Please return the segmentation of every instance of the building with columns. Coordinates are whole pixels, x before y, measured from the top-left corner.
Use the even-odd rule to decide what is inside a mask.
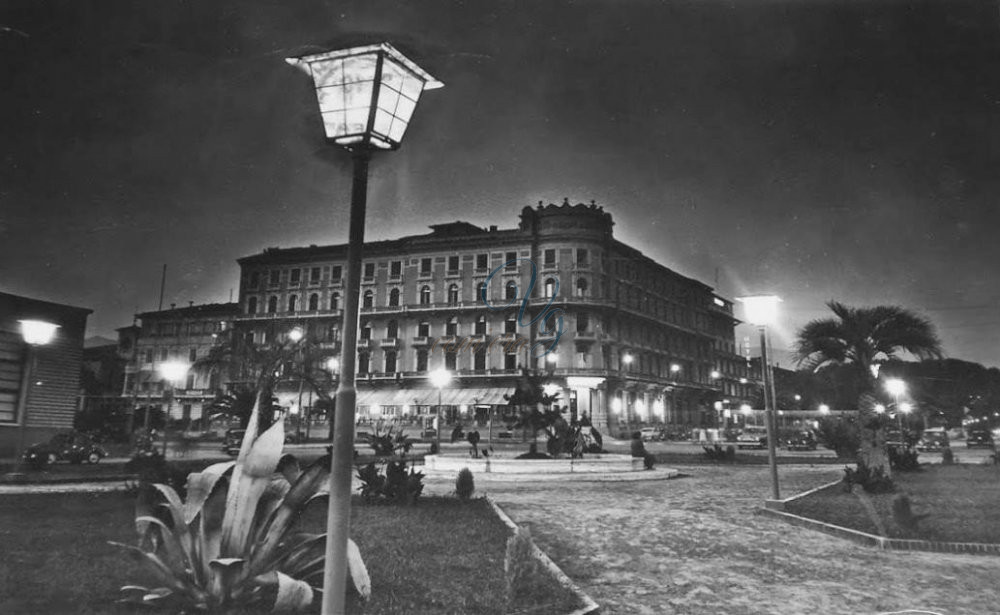
[[[413,416],[432,411],[440,398],[450,415],[484,418],[503,407],[524,369],[536,372],[561,389],[560,402],[573,417],[588,416],[597,427],[621,432],[647,425],[714,427],[722,419],[715,403],[725,398],[734,404],[748,397],[746,361],[735,352],[733,304],[701,282],[675,272],[614,238],[612,216],[599,206],[567,203],[523,208],[516,229],[482,228],[462,221],[431,225],[429,233],[366,243],[363,260],[358,349],[358,407],[360,417]],[[299,327],[312,343],[336,356],[339,351],[347,245],[272,248],[238,260],[241,273],[236,333],[263,345],[284,341],[289,331]],[[427,375],[440,367],[453,372],[454,380],[440,392],[432,387]]]

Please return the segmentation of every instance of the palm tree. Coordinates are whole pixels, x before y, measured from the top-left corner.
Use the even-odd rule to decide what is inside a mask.
[[[875,413],[876,377],[873,367],[898,356],[902,351],[920,359],[938,358],[942,355],[940,342],[930,321],[900,306],[852,307],[831,300],[827,305],[836,317],[810,321],[799,331],[795,347],[795,359],[799,365],[816,372],[827,366],[840,365],[852,370],[860,391],[859,406],[861,413],[861,448],[859,462],[875,473],[881,470],[887,478],[890,474],[884,435],[885,418]]]

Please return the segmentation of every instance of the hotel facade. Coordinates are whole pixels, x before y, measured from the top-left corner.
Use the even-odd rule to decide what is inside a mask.
[[[523,208],[517,229],[482,228],[463,222],[432,225],[430,233],[366,243],[363,258],[358,344],[358,415],[363,418],[415,416],[434,412],[439,401],[448,416],[482,419],[507,405],[506,399],[527,369],[561,391],[558,403],[571,417],[589,417],[595,426],[619,432],[659,424],[681,428],[716,427],[722,419],[721,400],[735,406],[750,397],[746,361],[736,353],[732,304],[705,284],[673,271],[614,238],[612,217],[599,206],[567,203]],[[234,332],[262,345],[282,343],[295,327],[332,358],[340,352],[347,244],[271,249],[238,260],[241,271],[238,312],[233,321]],[[431,387],[429,373],[440,368],[453,372],[451,384],[440,390]]]

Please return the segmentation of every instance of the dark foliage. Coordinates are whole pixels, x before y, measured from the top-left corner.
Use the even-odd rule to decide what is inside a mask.
[[[942,452],[942,465],[950,465],[954,464],[954,456],[953,452],[950,447],[945,447]]]
[[[910,447],[889,446],[888,453],[891,469],[898,471],[915,471],[920,469],[920,464],[918,460],[918,452],[914,449]]]
[[[134,474],[136,478],[127,482],[127,490],[132,495],[145,486],[156,483],[168,485],[174,489],[182,499],[186,496],[186,487],[188,471],[179,468],[167,462],[163,456],[155,450],[151,452],[136,453],[124,466],[125,471],[130,474]]]
[[[835,451],[838,457],[844,459],[853,459],[861,445],[861,433],[854,419],[835,418],[824,418],[819,421],[818,438],[826,448]]]
[[[909,496],[905,494],[897,494],[892,501],[892,513],[895,523],[901,528],[909,532],[913,532],[917,531],[919,522],[923,519],[929,516],[929,514],[924,514],[916,515],[912,512],[911,503]]]
[[[456,480],[456,495],[463,500],[469,500],[473,494],[475,490],[474,478],[472,473],[468,468],[464,468],[458,472]]]
[[[846,491],[850,491],[853,485],[860,485],[867,493],[887,493],[893,491],[895,485],[890,477],[886,476],[882,468],[871,469],[866,465],[859,463],[856,471],[849,467],[845,467],[845,472],[844,483]]]
[[[411,467],[408,471],[405,461],[393,461],[381,467],[373,462],[358,470],[358,477],[362,484],[360,488],[361,495],[365,502],[370,504],[377,503],[404,505],[412,505],[416,503],[423,490],[423,472],[417,472]],[[379,470],[384,466],[384,474]]]
[[[368,445],[373,449],[374,453],[377,457],[384,457],[396,455],[405,455],[412,449],[413,441],[405,436],[401,431],[394,434],[393,427],[390,426],[384,433],[376,426],[375,433],[366,435]]]
[[[736,456],[736,450],[733,445],[729,445],[724,448],[720,444],[716,444],[712,447],[703,447],[706,457],[710,460],[716,462],[731,463],[735,462]]]

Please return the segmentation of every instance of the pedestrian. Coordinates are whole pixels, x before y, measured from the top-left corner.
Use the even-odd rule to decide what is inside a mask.
[[[467,434],[467,440],[471,446],[470,455],[474,458],[479,458],[478,444],[480,441],[480,434],[476,428]]]

